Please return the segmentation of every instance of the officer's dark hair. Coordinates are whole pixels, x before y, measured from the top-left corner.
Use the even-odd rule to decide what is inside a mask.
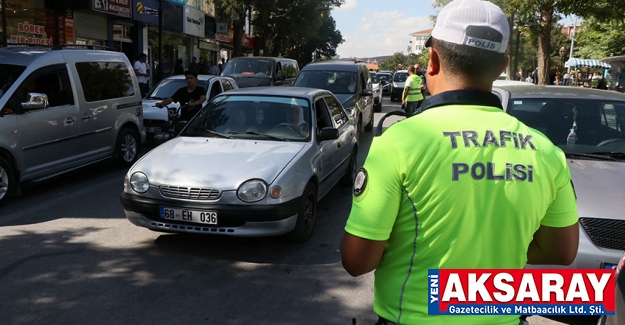
[[[410,65],[408,69],[408,72],[411,73],[415,73],[416,70],[415,69],[414,65]]]
[[[453,75],[456,75],[465,79],[487,78],[492,80],[498,73],[501,66],[505,59],[505,54],[452,43],[432,38],[432,46],[436,51],[441,62],[445,69]]]
[[[139,58],[145,58],[143,57],[147,58],[147,54],[143,53],[142,52],[139,56]]]

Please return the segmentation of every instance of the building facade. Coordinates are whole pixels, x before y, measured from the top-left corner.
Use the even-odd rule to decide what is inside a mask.
[[[420,54],[425,47],[425,43],[432,31],[432,29],[428,29],[409,34],[412,38],[410,43],[411,45],[410,53],[419,54]]]

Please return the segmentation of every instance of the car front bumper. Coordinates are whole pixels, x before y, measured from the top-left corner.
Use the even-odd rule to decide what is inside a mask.
[[[300,199],[298,198],[282,204],[270,205],[235,205],[205,204],[200,202],[176,201],[148,198],[122,193],[120,199],[126,215],[129,221],[138,226],[147,228],[155,231],[189,233],[214,234],[245,237],[270,236],[282,235],[293,230],[297,221],[298,212],[301,205]],[[212,225],[186,222],[182,221],[160,219],[160,207],[207,211],[215,211],[218,215],[218,225]]]

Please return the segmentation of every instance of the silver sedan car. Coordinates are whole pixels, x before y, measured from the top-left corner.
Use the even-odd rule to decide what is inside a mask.
[[[339,182],[351,186],[356,169],[358,144],[355,124],[332,93],[324,90],[292,87],[264,87],[233,90],[216,97],[191,120],[177,137],[156,148],[144,156],[130,169],[125,177],[121,201],[127,217],[135,225],[157,231],[245,236],[268,236],[286,234],[288,239],[301,242],[310,239],[314,228],[318,202]]]
[[[623,190],[625,182],[625,94],[609,91],[559,86],[509,85],[493,87],[493,93],[500,97],[506,111],[527,125],[543,133],[566,154],[577,199],[579,216],[580,238],[577,256],[570,268],[614,268],[625,251],[625,194]]]

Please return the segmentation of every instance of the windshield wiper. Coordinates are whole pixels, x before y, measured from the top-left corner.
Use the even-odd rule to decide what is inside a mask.
[[[221,137],[221,138],[234,139],[234,137],[224,134],[208,129],[203,129],[207,132],[213,135],[215,135]]]
[[[286,138],[278,137],[266,134],[253,131],[229,131],[230,134],[246,134],[260,136],[276,140],[283,141],[288,141]]]
[[[617,152],[611,151],[609,152],[592,152],[588,154],[591,154],[605,156],[609,156],[609,157],[621,160],[625,159],[625,152]]]
[[[614,161],[618,161],[621,159],[615,159],[617,158],[613,157],[607,153],[583,153],[569,152],[565,152],[566,157],[569,158],[586,158],[599,160]]]

